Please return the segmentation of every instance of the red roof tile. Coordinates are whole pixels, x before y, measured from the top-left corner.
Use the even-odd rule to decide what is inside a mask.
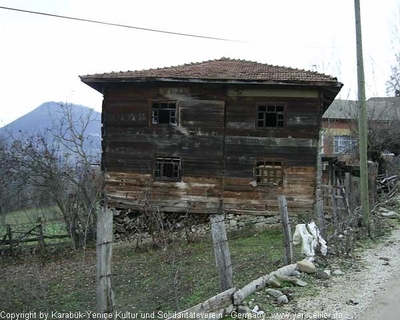
[[[116,72],[81,76],[82,81],[89,80],[99,80],[103,81],[107,80],[118,81],[119,79],[123,81],[130,79],[134,80],[171,79],[194,80],[238,81],[259,81],[306,82],[337,82],[337,79],[328,75],[310,71],[266,64],[250,61],[225,58],[220,59],[163,68],[134,71]]]

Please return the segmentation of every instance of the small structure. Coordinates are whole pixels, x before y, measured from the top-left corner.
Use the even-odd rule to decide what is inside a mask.
[[[322,115],[332,102],[343,85],[334,77],[314,72],[247,61],[222,58],[222,59],[158,69],[107,73],[81,76],[82,81],[104,95],[102,120],[103,128],[103,150],[102,165],[106,176],[105,191],[108,207],[133,212],[142,210],[145,201],[156,206],[163,212],[200,213],[213,214],[222,212],[239,214],[278,215],[278,195],[286,194],[290,214],[312,212],[316,182],[316,167]]]

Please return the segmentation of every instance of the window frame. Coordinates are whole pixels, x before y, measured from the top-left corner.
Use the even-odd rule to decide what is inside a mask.
[[[355,146],[356,140],[350,135],[334,135],[333,144],[333,153],[336,155],[340,155],[353,154],[355,151]]]
[[[286,127],[286,107],[287,109],[286,103],[272,102],[266,103],[256,103],[256,114],[255,125],[257,129],[282,129]],[[267,114],[276,114],[276,119],[274,119],[277,125],[273,126],[267,126]],[[260,121],[263,121],[263,125],[260,127]],[[264,115],[262,119],[260,118],[260,114]],[[282,110],[276,110],[278,108],[282,108]],[[264,110],[260,110],[260,108],[265,108]],[[279,115],[281,115],[281,119],[279,119]],[[268,110],[274,108],[275,110]],[[281,123],[281,125],[278,124]]]
[[[151,100],[150,118],[150,122],[152,126],[178,126],[179,122],[179,106],[178,101],[174,100],[153,100],[152,102]],[[159,121],[160,119],[160,115],[161,111],[167,111],[169,120],[167,124],[167,122],[160,123]],[[174,108],[171,108],[170,105],[174,105]],[[158,105],[157,109],[154,105]],[[171,119],[175,119],[172,122]],[[162,105],[167,105],[166,107]]]
[[[154,164],[153,177],[155,181],[181,181],[182,175],[182,161],[181,157],[167,156],[168,157],[157,156],[155,159]],[[172,164],[172,176],[165,175],[166,172],[171,169],[166,169],[166,165]]]
[[[284,162],[280,160],[274,159],[261,158],[255,159],[254,166],[254,175],[257,185],[266,186],[282,186],[284,179]],[[268,174],[264,174],[265,171]]]

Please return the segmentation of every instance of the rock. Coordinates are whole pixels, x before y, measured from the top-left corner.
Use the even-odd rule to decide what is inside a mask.
[[[340,269],[337,269],[333,271],[332,274],[336,276],[340,276],[344,274]]]
[[[281,283],[279,281],[275,276],[272,276],[267,282],[268,286],[275,288],[279,288],[281,287]]]
[[[294,277],[290,277],[285,275],[275,275],[275,276],[278,280],[280,283],[285,282],[290,282],[294,281],[295,278]]]
[[[308,286],[307,285],[307,283],[306,282],[299,279],[296,279],[296,285],[302,287]]]
[[[286,295],[289,299],[290,301],[290,297],[293,295],[294,291],[291,287],[284,287],[286,288],[282,288],[282,291],[281,289],[283,295]]]
[[[299,277],[301,276],[301,272],[297,271],[299,270],[294,270],[292,274],[292,276]]]
[[[289,302],[288,297],[285,295],[283,295],[278,298],[277,299],[277,303],[282,304],[288,304]]]
[[[346,304],[351,305],[358,305],[359,303],[358,302],[351,299],[347,301],[346,300]]]
[[[250,314],[251,310],[250,308],[246,306],[240,305],[237,310],[238,314],[244,315],[246,314]]]
[[[278,269],[274,272],[273,273],[273,274],[278,275],[290,276],[293,275],[293,272],[296,271],[297,264],[292,264],[285,266]]]
[[[314,264],[311,262],[305,259],[302,260],[297,262],[297,269],[302,272],[311,273],[315,273],[316,269]]]
[[[320,270],[316,271],[315,277],[319,279],[330,279],[330,270]]]
[[[271,296],[275,298],[279,298],[280,296],[284,295],[281,291],[272,289],[267,289],[266,292]]]
[[[399,219],[400,217],[400,215],[397,213],[393,211],[381,211],[380,213],[383,217],[393,219]]]
[[[321,268],[325,268],[329,265],[328,264],[325,258],[318,256],[317,256],[313,262],[316,265],[320,266]]]

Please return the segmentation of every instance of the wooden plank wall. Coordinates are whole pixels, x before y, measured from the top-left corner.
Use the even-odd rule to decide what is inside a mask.
[[[316,92],[267,91],[241,90],[240,95],[223,86],[191,85],[171,87],[135,85],[107,87],[103,108],[104,148],[103,160],[107,175],[106,189],[109,205],[122,208],[140,208],[146,199],[160,205],[164,211],[216,213],[222,192],[224,199],[224,211],[229,212],[263,214],[278,214],[278,194],[286,194],[290,213],[310,211],[314,200],[315,169],[319,124],[319,98]],[[281,161],[284,165],[284,180],[282,186],[254,186],[250,184],[254,179],[254,163],[259,158]],[[274,129],[257,129],[255,120],[257,113],[256,104],[266,102],[285,103],[286,128]],[[161,182],[152,180],[155,157],[179,156],[182,160],[182,182]],[[153,100],[176,100],[179,104],[179,126],[151,125],[151,104]]]

